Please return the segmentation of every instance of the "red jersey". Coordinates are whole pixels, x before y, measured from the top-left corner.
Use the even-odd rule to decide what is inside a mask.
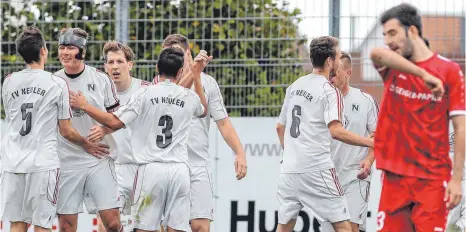
[[[422,179],[449,180],[451,175],[452,163],[449,157],[449,138],[448,134],[449,124],[449,117],[455,115],[465,115],[465,88],[464,77],[459,65],[439,55],[435,54],[427,60],[414,64],[424,69],[432,75],[442,80],[446,92],[442,98],[436,98],[424,83],[421,78],[391,69],[381,72],[384,82],[385,89],[377,126],[374,146],[377,168],[400,175],[417,177]]]

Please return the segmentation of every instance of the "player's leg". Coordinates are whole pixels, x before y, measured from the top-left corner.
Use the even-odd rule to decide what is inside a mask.
[[[84,185],[88,176],[90,168],[79,168],[81,169],[66,170],[60,169],[59,186],[59,191],[57,205],[57,212],[59,224],[60,232],[76,232],[78,225],[78,214],[82,213],[84,194]]]
[[[27,178],[25,202],[24,206],[29,213],[23,214],[23,217],[28,217],[32,219],[31,224],[34,228],[35,231],[51,231],[53,223],[56,216],[58,192],[58,188],[60,173],[59,169],[58,169],[39,172],[29,173]]]
[[[167,188],[169,184],[168,177],[168,169],[166,163],[148,163],[150,164],[140,165],[138,169],[138,174],[135,183],[133,202],[133,207],[131,207],[133,217],[138,219],[133,222],[134,231],[160,231],[164,208],[159,206],[165,205],[167,192]],[[189,212],[189,208],[188,210],[185,212]]]
[[[377,231],[387,232],[398,231],[414,232],[413,224],[410,218],[413,198],[410,191],[409,186],[411,183],[409,178],[397,175],[387,172],[382,172],[382,187],[377,219]]]
[[[415,232],[438,231],[444,231],[447,221],[448,210],[444,201],[445,191],[444,181],[438,180],[427,180],[417,179],[417,181],[411,185],[414,195],[416,203],[413,208],[411,218],[415,227]]]
[[[84,188],[85,195],[89,196],[84,199],[86,206],[90,205],[94,205],[107,232],[117,232],[121,230],[120,212],[119,208],[120,206],[118,188],[114,166],[112,158],[103,160],[97,165],[92,168]],[[97,213],[92,211],[91,209],[89,213]]]
[[[97,232],[106,232],[106,230],[104,224],[103,224],[99,214],[97,212],[96,218],[97,216]]]
[[[120,213],[121,211],[121,221],[125,231],[133,231],[133,227],[132,223],[133,219],[131,213],[132,198],[131,196],[134,188],[135,178],[138,174],[138,165],[134,164],[115,164],[115,169],[121,206]]]
[[[300,196],[300,200],[304,207],[311,209],[314,212],[317,219],[322,222],[330,222],[335,231],[340,232],[340,231],[349,232],[351,231],[351,227],[349,221],[350,216],[349,215],[347,203],[344,195],[344,191],[339,182],[335,169],[330,169],[319,171],[300,174],[300,186],[298,189]]]
[[[299,179],[299,174],[285,174],[281,173],[280,176],[277,193],[277,198],[279,203],[278,218],[277,232],[292,232],[296,223],[296,220],[298,216],[300,211],[303,207],[299,200],[299,193],[295,190],[297,190],[300,184]]]
[[[1,203],[0,207],[1,213],[1,221],[7,222],[8,220],[10,223],[10,231],[21,232],[25,232],[27,229],[27,225],[23,220],[21,215],[23,210],[23,205],[25,193],[26,183],[26,174],[17,174],[4,171],[1,177]]]
[[[191,198],[191,215],[190,219],[191,227],[192,232],[210,232],[210,223],[213,218],[213,188],[211,178],[211,172],[210,167],[202,166],[191,167],[191,184],[190,188],[191,190],[190,194]]]
[[[169,167],[166,175],[168,175],[168,186],[165,204],[165,210],[163,220],[163,226],[169,231],[189,231],[190,207],[190,172],[189,168],[186,164],[182,163],[171,163],[169,164],[165,164]]]
[[[10,232],[26,232],[27,230],[27,223],[21,222],[11,222],[10,225]]]
[[[352,232],[360,232],[360,227],[366,219],[367,215],[367,211],[369,195],[370,183],[366,181],[362,180],[356,179],[343,186],[344,192],[345,197],[347,202],[350,218],[350,226]],[[333,227],[330,222],[321,222],[321,232],[334,232]]]

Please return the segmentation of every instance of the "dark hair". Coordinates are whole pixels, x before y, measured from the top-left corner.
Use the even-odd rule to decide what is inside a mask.
[[[34,27],[25,27],[21,33],[17,38],[15,42],[17,51],[27,64],[30,64],[34,62],[40,62],[40,54],[41,48],[45,48],[45,41],[41,32],[38,28]]]
[[[336,48],[339,44],[339,40],[335,38],[330,36],[321,36],[323,37],[318,37],[313,39],[310,44],[310,56],[311,62],[314,67],[321,68],[324,66],[326,60],[330,57],[335,60],[336,52],[335,46]]]
[[[107,56],[108,52],[115,52],[122,51],[125,57],[126,61],[133,61],[135,56],[131,48],[128,46],[116,41],[107,41],[109,42],[105,43],[103,50],[103,56],[106,62],[107,62]]]
[[[184,50],[185,52],[188,48],[189,50],[189,43],[188,39],[184,36],[180,34],[171,34],[166,37],[162,44],[162,47],[170,47],[174,45],[180,45]]]
[[[402,3],[389,9],[382,13],[380,20],[380,21],[382,25],[384,24],[391,19],[397,19],[403,27],[404,26],[406,29],[411,26],[415,26],[418,30],[419,32],[419,36],[423,37],[422,36],[422,23],[420,14],[418,12],[417,8],[411,5],[406,3]]]
[[[183,67],[184,61],[184,53],[181,49],[172,47],[170,47],[165,49],[160,53],[159,58],[157,64],[159,75],[163,75],[169,78],[175,78],[179,70]]]

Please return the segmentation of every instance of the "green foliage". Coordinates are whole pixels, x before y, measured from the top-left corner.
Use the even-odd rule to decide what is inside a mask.
[[[139,78],[150,80],[156,75],[154,65],[161,48],[161,43],[166,36],[173,33],[181,33],[190,39],[191,50],[194,56],[202,49],[208,51],[215,59],[205,72],[215,78],[222,87],[225,102],[231,116],[278,116],[284,95],[285,87],[298,77],[304,75],[298,50],[307,41],[299,35],[297,25],[300,19],[296,17],[301,13],[299,9],[286,10],[277,6],[274,0],[181,0],[178,4],[168,1],[151,1],[129,1],[128,46],[133,49],[137,57],[134,75]],[[85,29],[90,35],[88,50],[86,60],[95,62],[100,60],[103,42],[114,38],[116,9],[115,2],[96,4],[89,1],[71,3],[73,4],[39,1],[33,3],[40,10],[41,14],[37,21],[27,8],[17,13],[8,3],[2,3],[3,19],[5,23],[11,15],[19,18],[22,14],[28,18],[28,24],[36,24],[43,32],[48,42],[50,56],[48,69],[53,71],[61,67],[57,61],[57,40],[60,28],[73,26]],[[14,39],[21,29],[7,25],[2,28],[2,40],[8,42],[2,45],[2,77],[8,71],[17,71],[23,67],[21,59],[14,52]],[[47,22],[45,13],[53,17],[53,21]],[[82,20],[82,16],[87,16],[88,20]]]

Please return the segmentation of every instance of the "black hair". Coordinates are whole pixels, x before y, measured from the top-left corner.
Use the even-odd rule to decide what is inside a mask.
[[[45,48],[45,41],[41,32],[38,28],[34,27],[25,27],[21,33],[17,38],[15,42],[16,44],[16,49],[19,54],[24,60],[28,64],[36,62],[40,62],[40,56],[41,48]]]
[[[336,52],[335,46],[336,48],[339,44],[339,40],[335,38],[330,36],[321,36],[323,37],[318,37],[313,39],[310,44],[310,57],[313,67],[322,68],[324,65],[326,60],[330,57],[335,60]]]
[[[184,53],[180,48],[170,47],[165,49],[160,53],[159,58],[157,64],[159,75],[163,75],[167,77],[168,78],[174,78],[176,77],[179,70],[183,67],[184,61]]]

